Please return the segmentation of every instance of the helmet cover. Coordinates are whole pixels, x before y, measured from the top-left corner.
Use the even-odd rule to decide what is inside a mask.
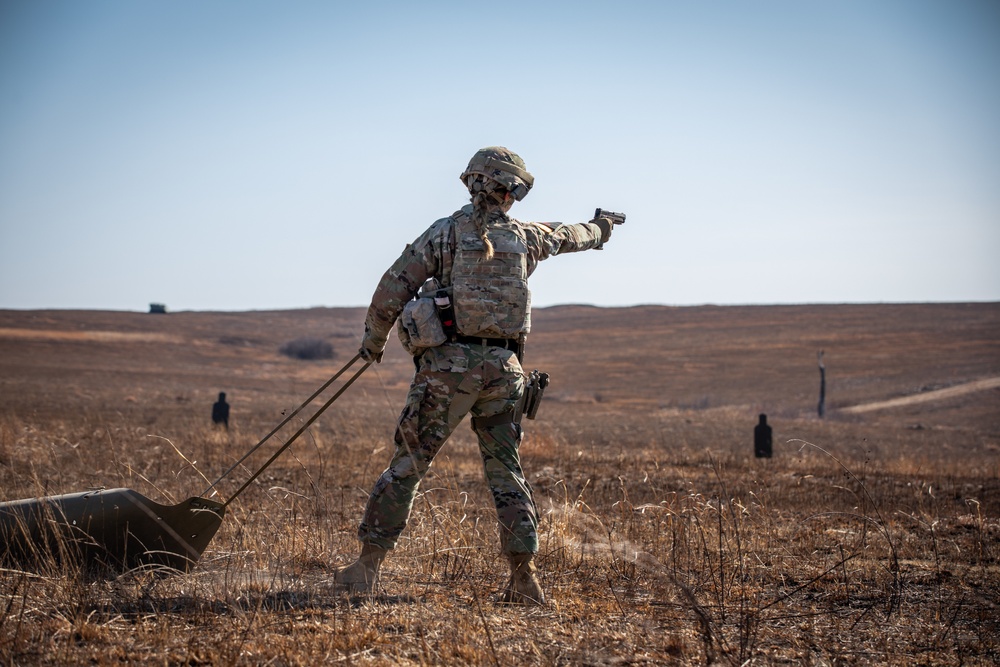
[[[515,153],[504,147],[492,146],[477,151],[460,177],[465,187],[471,187],[470,176],[482,176],[500,184],[519,201],[525,197],[533,184],[533,177],[526,169],[524,161]]]

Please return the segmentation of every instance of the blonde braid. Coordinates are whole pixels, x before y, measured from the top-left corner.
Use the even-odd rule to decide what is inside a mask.
[[[494,213],[502,210],[502,206],[507,190],[497,182],[479,175],[469,177],[468,182],[473,208],[472,220],[485,247],[484,258],[487,262],[493,258],[495,251],[494,245],[488,237],[488,224],[490,216]]]

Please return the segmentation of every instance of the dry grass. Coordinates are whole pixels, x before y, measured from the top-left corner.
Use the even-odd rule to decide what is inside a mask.
[[[653,309],[648,312],[549,309],[536,315],[537,342],[527,361],[553,373],[552,396],[528,427],[522,455],[543,516],[539,564],[549,606],[511,609],[494,603],[507,578],[472,432],[462,426],[422,486],[410,526],[387,564],[382,589],[372,597],[348,597],[326,585],[331,569],[354,555],[356,525],[370,486],[387,461],[391,429],[405,390],[409,360],[393,351],[238,499],[198,566],[188,575],[165,577],[135,571],[106,582],[68,571],[0,571],[0,664],[567,664],[993,664],[1000,659],[1000,440],[997,391],[861,416],[814,419],[815,343],[825,344],[834,407],[891,398],[916,384],[930,388],[1000,374],[1000,308],[985,304],[966,312],[967,328],[918,307],[873,307],[875,325],[842,309]],[[1,313],[0,500],[121,485],[171,504],[201,491],[351,355],[357,311],[142,316],[129,314]],[[282,341],[332,332],[337,358],[330,366],[295,362],[277,354]],[[754,460],[750,435],[760,409],[773,415],[775,458]],[[222,389],[233,403],[233,431],[215,431],[207,422],[211,403]],[[640,315],[652,341],[615,328],[622,314]],[[136,333],[132,338],[89,334],[75,339],[52,331]],[[240,472],[221,485],[225,497],[246,477]],[[914,357],[897,348],[905,339]]]

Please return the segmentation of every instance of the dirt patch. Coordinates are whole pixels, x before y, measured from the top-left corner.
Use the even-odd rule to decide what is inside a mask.
[[[105,342],[134,342],[175,343],[182,342],[181,338],[175,335],[151,332],[94,331],[75,331],[5,328],[0,328],[0,338],[40,341],[82,341]]]

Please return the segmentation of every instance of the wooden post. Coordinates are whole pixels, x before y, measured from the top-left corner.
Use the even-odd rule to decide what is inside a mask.
[[[820,387],[818,407],[818,414],[819,418],[824,418],[825,414],[825,395],[826,391],[825,382],[825,367],[823,359],[824,353],[822,350],[818,354],[818,363],[820,375]]]

